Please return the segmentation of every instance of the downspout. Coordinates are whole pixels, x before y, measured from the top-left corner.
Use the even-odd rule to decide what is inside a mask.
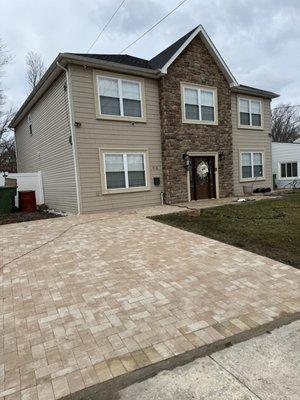
[[[81,199],[80,187],[79,178],[79,170],[78,165],[77,148],[75,136],[74,126],[74,120],[72,104],[71,95],[71,87],[70,83],[69,70],[63,66],[58,62],[57,61],[57,66],[62,69],[66,73],[67,93],[69,113],[69,117],[71,136],[72,140],[73,154],[75,174],[76,191],[77,197],[77,202],[78,214],[82,214]]]

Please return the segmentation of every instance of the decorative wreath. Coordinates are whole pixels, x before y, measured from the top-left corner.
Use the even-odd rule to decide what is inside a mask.
[[[202,179],[206,178],[207,175],[209,171],[208,164],[206,162],[202,161],[201,164],[200,162],[197,168],[197,175]]]

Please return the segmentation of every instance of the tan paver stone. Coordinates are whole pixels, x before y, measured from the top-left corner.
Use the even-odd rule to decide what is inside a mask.
[[[193,349],[194,347],[191,342],[186,339],[186,338],[182,336],[169,340],[168,339],[165,343],[168,348],[170,348],[170,349],[174,355],[177,355]]]
[[[232,336],[232,332],[223,325],[221,324],[216,324],[211,327],[213,328],[218,332],[219,332],[221,336],[225,338],[228,337]]]
[[[38,385],[37,386],[38,399],[40,400],[54,400],[54,395],[52,385],[51,383],[43,383]]]
[[[113,377],[116,377],[125,373],[126,371],[126,370],[121,361],[117,358],[114,358],[107,360],[107,365]]]
[[[4,364],[0,364],[0,395],[14,400],[20,397],[25,400],[58,399],[69,392],[73,394],[85,388],[200,347],[265,324],[283,315],[300,311],[299,291],[300,273],[294,268],[204,237],[176,229],[145,218],[145,216],[184,210],[175,206],[165,206],[134,210],[63,218],[0,226],[2,275],[0,282],[3,318],[0,322],[3,338],[0,344]],[[199,208],[230,201],[222,198],[222,201],[196,203],[194,207]]]
[[[145,367],[146,366],[150,364],[151,364],[151,362],[146,354],[143,350],[136,350],[131,353],[132,356],[136,362],[139,368]]]
[[[21,396],[21,394],[22,393],[18,392],[10,395],[5,396],[5,400],[20,400]]]
[[[96,384],[99,383],[99,379],[93,367],[87,367],[89,368],[81,369],[81,374],[86,387],[88,387]]]
[[[95,371],[99,378],[100,382],[103,382],[108,380],[112,378],[113,376],[107,365],[106,361],[104,361],[97,364],[94,367]]]
[[[80,371],[74,371],[66,375],[66,376],[70,392],[70,393],[74,393],[81,390],[85,388],[85,385],[81,375]]]
[[[55,395],[55,399],[59,399],[70,394],[70,391],[67,379],[66,377],[60,377],[53,379],[53,381],[52,382],[54,394]]]
[[[125,368],[128,372],[138,369],[138,366],[135,360],[131,355],[132,354],[126,354],[119,357],[119,358]]]
[[[144,352],[151,362],[151,363],[155,363],[163,360],[164,358],[159,353],[153,346],[151,346],[143,349]]]
[[[37,388],[36,386],[34,387],[27,388],[21,391],[21,400],[36,400],[38,399],[38,395]]]
[[[4,390],[0,392],[0,398],[5,398],[7,396],[18,393],[19,392],[19,388],[17,387],[13,388],[11,388]]]

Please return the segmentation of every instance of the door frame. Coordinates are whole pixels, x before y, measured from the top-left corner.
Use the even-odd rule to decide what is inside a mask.
[[[188,151],[187,154],[190,157],[202,157],[200,156],[206,157],[206,156],[210,157],[214,157],[215,173],[215,187],[216,199],[219,199],[219,182],[218,161],[218,152],[198,152]],[[188,198],[189,203],[191,200],[190,176],[190,170],[188,167],[187,172],[187,180]]]

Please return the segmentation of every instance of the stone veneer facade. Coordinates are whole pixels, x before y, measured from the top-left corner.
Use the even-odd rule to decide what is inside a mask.
[[[230,85],[201,40],[197,35],[168,69],[168,74],[160,79],[160,104],[162,136],[163,166],[164,175],[165,197],[166,204],[188,201],[187,174],[185,164],[181,156],[188,151],[199,152],[216,152],[223,153],[223,157],[219,161],[219,194],[221,198],[233,194],[233,170],[232,145],[231,98]],[[181,98],[180,82],[217,87],[218,107],[218,125],[210,125],[182,123]]]

